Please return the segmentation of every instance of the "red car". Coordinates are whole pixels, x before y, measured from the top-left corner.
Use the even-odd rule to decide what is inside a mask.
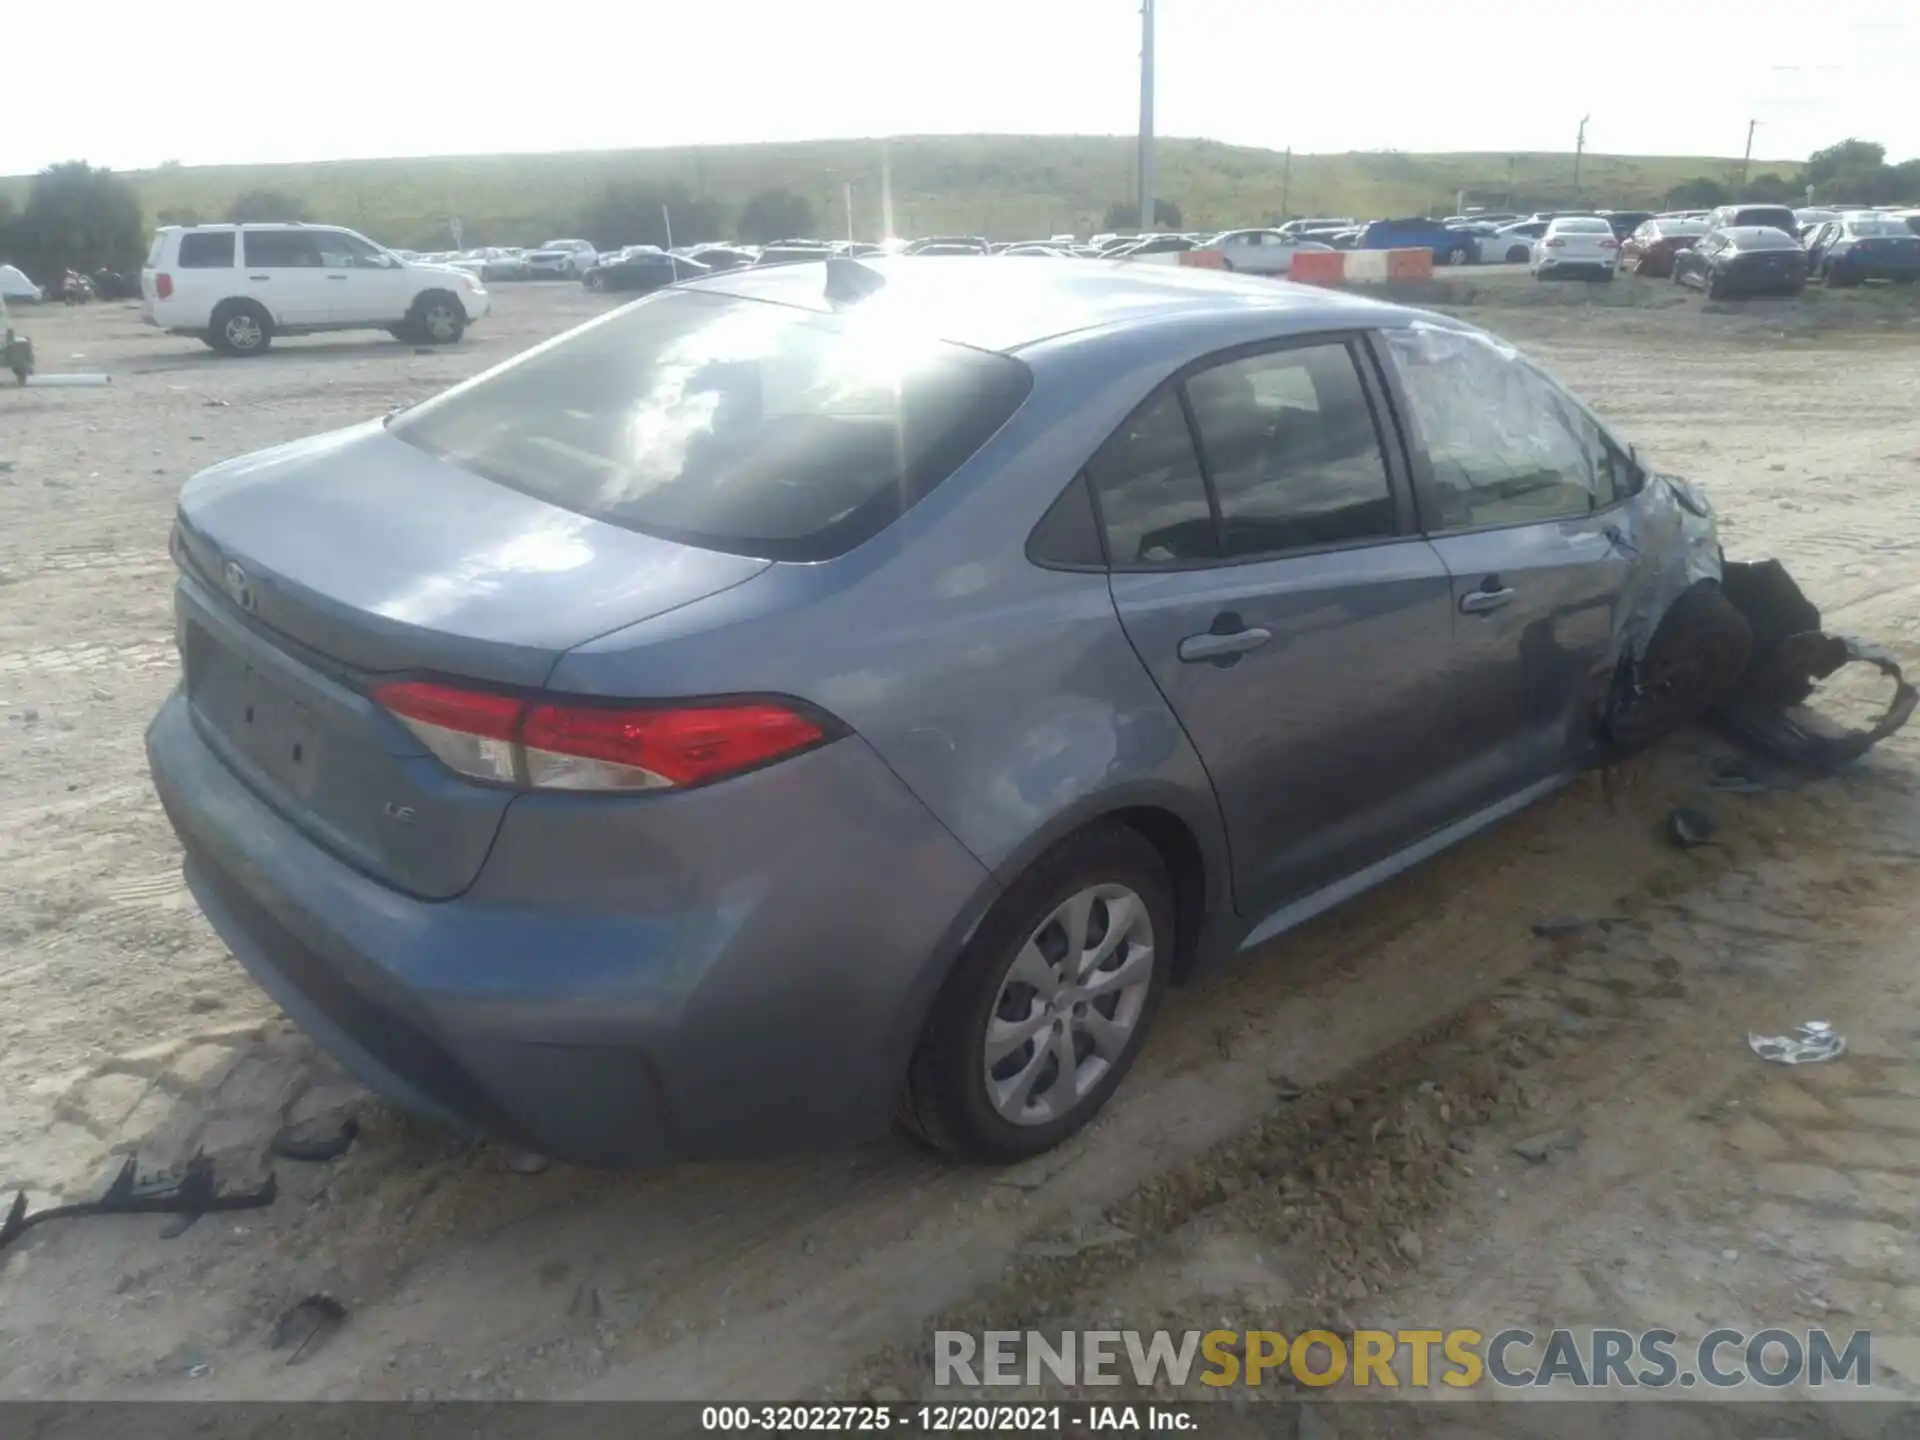
[[[1663,278],[1672,276],[1675,256],[1678,252],[1691,248],[1710,231],[1706,220],[1656,217],[1643,222],[1623,243],[1620,252],[1620,266],[1649,277]]]

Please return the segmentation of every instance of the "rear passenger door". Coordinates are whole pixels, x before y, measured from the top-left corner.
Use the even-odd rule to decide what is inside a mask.
[[[243,229],[242,234],[242,266],[246,292],[266,306],[277,327],[324,325],[330,320],[330,302],[319,250],[312,234],[303,229]]]
[[[1448,717],[1466,748],[1462,805],[1475,809],[1566,773],[1589,748],[1596,705],[1610,680],[1616,612],[1632,565],[1616,504],[1625,500],[1628,468],[1581,406],[1515,351],[1474,333],[1417,325],[1382,336],[1408,438],[1422,525],[1451,575],[1456,676]]]
[[[1191,739],[1212,780],[1229,835],[1237,908],[1251,920],[1382,858],[1432,828],[1438,803],[1427,736],[1443,715],[1453,630],[1449,575],[1434,548],[1414,532],[1410,488],[1397,448],[1382,445],[1378,376],[1362,359],[1359,339],[1336,334],[1217,357],[1175,377],[1135,413],[1087,467],[1108,550],[1113,598],[1128,637]]]

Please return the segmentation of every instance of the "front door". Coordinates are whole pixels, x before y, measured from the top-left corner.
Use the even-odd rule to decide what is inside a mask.
[[[1631,526],[1615,502],[1625,499],[1627,466],[1582,407],[1517,353],[1475,333],[1423,327],[1387,333],[1383,341],[1407,415],[1422,522],[1451,574],[1457,683],[1451,711],[1471,749],[1464,772],[1464,804],[1487,804],[1567,772],[1591,746],[1594,712],[1611,678],[1620,600],[1632,567]]]
[[[326,324],[330,313],[325,274],[313,235],[304,229],[279,228],[265,229],[247,228],[243,229],[243,271],[248,292],[266,306],[278,327],[294,327]]]
[[[393,325],[404,319],[414,288],[402,265],[365,239],[346,231],[321,229],[312,231],[319,248],[326,282],[329,323],[344,325]]]
[[[1443,725],[1453,627],[1450,578],[1437,552],[1412,531],[1411,502],[1399,458],[1383,448],[1375,421],[1380,399],[1357,362],[1356,342],[1336,335],[1240,355],[1175,379],[1132,416],[1088,466],[1108,543],[1113,598],[1131,642],[1189,735],[1212,780],[1229,836],[1238,910],[1252,920],[1388,855],[1435,826],[1429,731]]]

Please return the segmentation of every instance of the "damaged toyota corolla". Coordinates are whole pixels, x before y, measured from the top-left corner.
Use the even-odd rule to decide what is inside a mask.
[[[1517,352],[1452,319],[1270,280],[1152,267],[879,260],[741,271],[671,288],[585,325],[407,412],[213,467],[181,492],[174,543],[183,681],[148,730],[149,761],[200,905],[246,967],[295,1020],[380,1093],[442,1121],[584,1163],[769,1153],[873,1136],[896,1119],[952,1154],[1005,1162],[1054,1146],[1102,1108],[1139,1052],[1165,987],[1272,937],[1707,710],[1753,667],[1753,628],[1727,598],[1711,510]]]

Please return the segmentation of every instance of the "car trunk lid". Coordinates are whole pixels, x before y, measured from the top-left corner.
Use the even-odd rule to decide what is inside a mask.
[[[407,729],[366,697],[379,677],[437,674],[527,690],[540,688],[563,652],[586,640],[735,586],[766,568],[768,562],[669,542],[582,516],[486,480],[391,438],[377,422],[221,465],[190,482],[181,495],[175,553],[183,572],[176,617],[188,693],[198,727],[236,772],[308,834],[347,861],[411,894],[437,899],[459,894],[476,876],[513,791],[464,781],[443,767]]]

